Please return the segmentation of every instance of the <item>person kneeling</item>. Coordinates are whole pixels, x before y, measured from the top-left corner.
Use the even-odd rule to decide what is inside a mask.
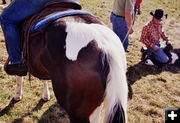
[[[161,9],[156,9],[154,13],[152,12],[150,13],[153,17],[151,21],[143,27],[143,28],[140,41],[146,45],[148,49],[148,51],[147,55],[153,54],[155,59],[159,62],[162,63],[167,63],[169,61],[169,57],[167,56],[163,50],[163,48],[160,43],[160,38],[162,38],[165,42],[166,40],[166,44],[169,44],[170,42],[168,38],[165,34],[162,28],[163,28],[163,24],[161,23],[163,18],[166,17],[167,19],[167,15],[168,14],[164,15],[164,11]]]

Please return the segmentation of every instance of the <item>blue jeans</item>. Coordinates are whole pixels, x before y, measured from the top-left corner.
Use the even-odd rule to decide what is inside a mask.
[[[125,51],[127,50],[129,43],[128,34],[127,36],[128,31],[128,27],[126,22],[125,17],[119,17],[111,13],[110,18],[110,22],[111,20],[113,30],[117,35],[120,39],[123,45]]]
[[[134,14],[135,16],[139,8],[136,6],[134,6]]]
[[[162,63],[167,63],[169,61],[169,57],[164,53],[163,49],[160,44],[156,44],[157,47],[158,45],[159,49],[157,50],[155,50],[150,47],[148,47],[148,54],[149,56],[152,52],[154,55],[156,60]]]
[[[20,37],[21,39],[21,34],[19,29],[19,25],[23,20],[40,11],[48,2],[61,1],[67,1],[65,0],[13,0],[9,6],[3,11],[0,17],[1,26],[7,43],[8,48],[8,52],[10,59],[11,62],[14,63],[20,63],[21,61],[22,56],[21,49],[21,42]]]

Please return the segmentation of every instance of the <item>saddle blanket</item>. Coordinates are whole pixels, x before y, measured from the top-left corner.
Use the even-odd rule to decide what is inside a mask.
[[[31,34],[33,32],[39,31],[45,27],[48,23],[62,17],[73,15],[82,14],[86,14],[93,15],[91,13],[81,10],[68,10],[70,11],[59,12],[55,14],[54,14],[51,16],[40,21],[33,25],[32,26],[30,30]]]

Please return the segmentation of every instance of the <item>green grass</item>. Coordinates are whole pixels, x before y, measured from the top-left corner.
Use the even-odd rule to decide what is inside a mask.
[[[132,85],[133,90],[134,94],[132,99],[128,101],[128,119],[129,123],[164,123],[164,109],[170,107],[180,107],[180,69],[172,66],[167,66],[163,68],[163,71],[158,71],[155,67],[147,66],[140,64],[140,57],[141,55],[139,51],[143,45],[138,41],[140,37],[142,28],[145,23],[151,19],[149,12],[153,11],[157,8],[162,8],[169,15],[167,20],[164,21],[165,26],[165,30],[171,41],[180,42],[180,7],[179,9],[180,3],[178,0],[144,0],[142,4],[142,14],[137,16],[134,27],[134,34],[130,36],[131,45],[129,47],[130,53],[127,54],[128,68],[127,77],[128,75],[128,80]],[[38,100],[40,100],[43,87],[43,83],[37,79],[33,78],[32,81],[32,88],[28,81],[28,77],[26,77],[24,83],[24,95],[22,101],[10,106],[6,113],[0,116],[0,123],[12,123],[10,122],[19,123],[21,122],[34,123],[38,122],[43,123],[58,122],[63,123],[67,123],[69,122],[67,118],[68,117],[62,109],[57,103],[52,90],[51,84],[49,81],[51,96],[51,100],[45,103]],[[0,29],[0,110],[2,111],[8,104],[12,98],[15,92],[15,78],[6,74],[3,70],[3,65],[7,57],[2,31]],[[109,16],[112,9],[112,0],[80,0],[84,10],[92,12],[95,15],[111,28],[111,25],[109,20]]]

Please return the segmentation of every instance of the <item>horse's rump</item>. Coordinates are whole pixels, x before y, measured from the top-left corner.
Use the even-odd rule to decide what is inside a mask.
[[[127,86],[125,74],[126,68],[125,55],[123,49],[122,44],[120,44],[119,38],[109,29],[102,24],[95,16],[89,15],[83,14],[85,15],[75,15],[63,17],[56,20],[48,24],[44,29],[39,32],[32,33],[29,37],[27,48],[27,63],[30,73],[37,77],[41,79],[51,79],[53,83],[53,87],[56,97],[58,101],[61,105],[67,111],[70,116],[71,121],[82,122],[89,121],[89,116],[94,112],[98,112],[98,116],[101,113],[95,110],[98,106],[103,107],[105,112],[104,121],[113,120],[113,115],[115,115],[116,111],[120,108],[124,115],[122,119],[126,118],[126,106]],[[108,114],[112,113],[112,117]],[[103,101],[103,105],[105,106],[101,106]],[[114,109],[115,105],[117,107]]]

